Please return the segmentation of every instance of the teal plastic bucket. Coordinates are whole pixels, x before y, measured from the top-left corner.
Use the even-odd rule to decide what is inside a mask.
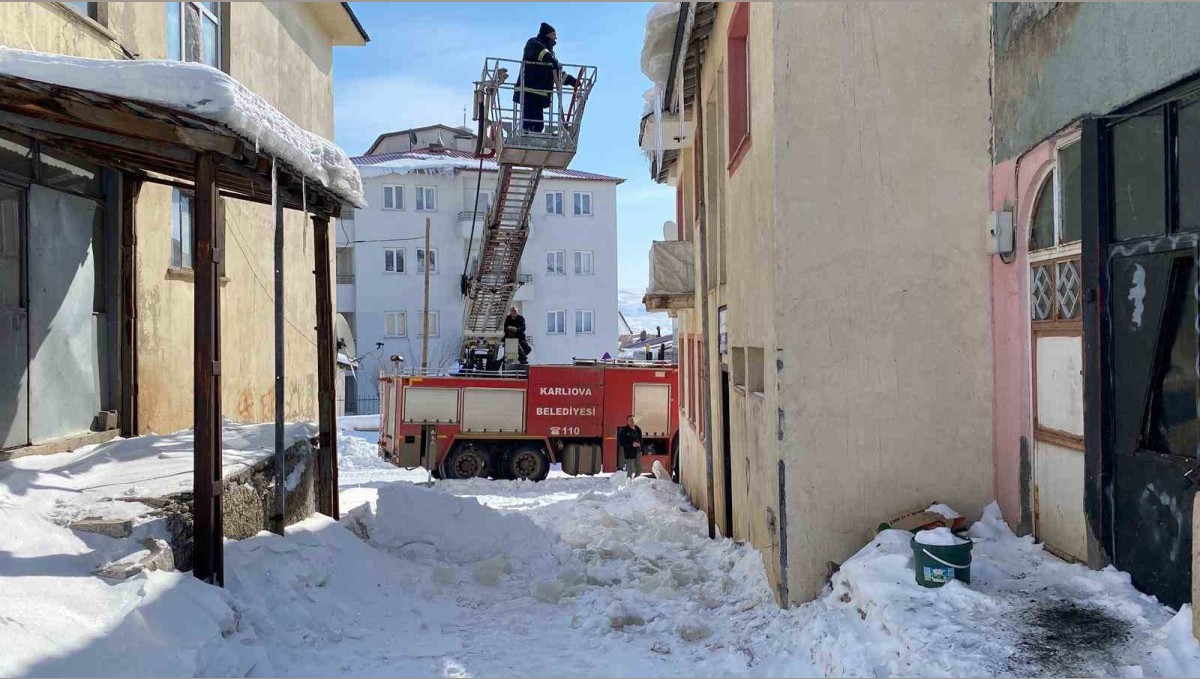
[[[933,588],[939,587],[956,578],[966,584],[970,583],[971,556],[973,543],[969,538],[961,538],[966,541],[960,544],[945,546],[926,545],[918,543],[915,534],[910,543],[913,551],[916,582],[921,586]]]

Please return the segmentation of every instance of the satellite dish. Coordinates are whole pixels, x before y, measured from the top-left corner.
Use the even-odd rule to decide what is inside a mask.
[[[353,334],[350,326],[342,314],[336,314],[335,329],[336,342],[343,347],[339,352],[346,355],[349,359],[354,359],[357,355]]]
[[[676,223],[673,221],[669,220],[664,223],[663,228],[664,240],[669,241],[673,241],[678,240],[678,229]]]

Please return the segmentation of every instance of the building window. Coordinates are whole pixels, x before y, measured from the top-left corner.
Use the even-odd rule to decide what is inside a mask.
[[[548,251],[546,254],[546,275],[565,275],[565,251]]]
[[[385,336],[389,337],[402,338],[407,336],[406,313],[403,311],[385,312]]]
[[[428,318],[429,337],[440,337],[440,312],[436,311],[428,311]],[[422,325],[422,329],[418,333],[418,337],[424,337],[424,313],[417,320]]]
[[[550,335],[561,335],[566,333],[565,324],[565,310],[555,310],[547,312],[547,328],[546,333]]]
[[[404,248],[383,248],[383,270],[388,273],[404,273]]]
[[[560,191],[555,192],[548,192],[546,195],[546,213],[549,215],[564,215],[564,194]]]
[[[62,4],[81,15],[97,21],[99,20],[99,3],[93,2],[63,2]]]
[[[436,211],[436,187],[416,187],[416,201],[415,208],[417,211],[428,212]]]
[[[490,190],[481,190],[479,193],[478,202],[479,210],[485,212],[491,208],[494,200],[494,192]]]
[[[1032,252],[1080,241],[1082,230],[1082,198],[1080,145],[1076,142],[1058,149],[1055,166],[1043,183],[1035,200],[1029,228],[1029,250]]]
[[[730,165],[729,169],[730,175],[734,172],[750,145],[750,82],[751,76],[749,68],[748,42],[750,6],[748,2],[738,2],[734,9],[727,35],[728,68],[727,72],[728,120],[729,129],[728,136]]]
[[[220,3],[215,2],[166,3],[167,21],[167,47],[169,59],[203,63],[221,69],[221,32]]]
[[[590,216],[593,214],[592,209],[592,193],[577,192],[573,194],[574,211],[574,215],[579,216]]]
[[[437,249],[426,250],[422,248],[416,250],[417,258],[417,273],[421,274],[425,273],[426,263],[428,262],[430,274],[438,273],[438,264]]]
[[[193,267],[192,195],[177,188],[172,188],[172,247],[171,266],[180,269]]]
[[[593,275],[593,251],[575,251],[574,256],[574,267],[576,275]]]
[[[575,334],[594,334],[594,311],[590,310],[577,310],[575,317]]]
[[[395,185],[385,185],[383,188],[384,195],[383,202],[383,209],[388,210],[404,210],[404,197],[403,186]]]

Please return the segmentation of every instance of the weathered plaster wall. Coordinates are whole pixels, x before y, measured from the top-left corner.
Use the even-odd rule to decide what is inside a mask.
[[[171,189],[148,184],[143,188],[138,207],[139,387],[139,423],[142,431],[170,431],[190,426],[192,409],[193,280],[170,274]],[[224,199],[226,276],[222,289],[222,395],[224,416],[241,421],[266,421],[274,418],[273,295],[273,226],[269,207]],[[234,3],[229,14],[231,41],[230,74],[269,101],[298,124],[326,137],[332,137],[331,42],[303,5]],[[312,225],[302,214],[289,210],[285,215],[285,407],[288,420],[316,417],[316,378],[314,245]]]
[[[841,562],[862,546],[882,519],[935,499],[947,502],[972,518],[992,497],[992,359],[985,246],[989,169],[989,13],[987,5],[947,3],[793,4],[775,4],[777,61],[776,110],[777,179],[774,264],[779,285],[774,293],[780,352],[779,391],[786,413],[781,453],[787,463],[790,599],[801,602],[819,594],[830,562]]]
[[[1084,114],[1108,112],[1200,70],[1200,13],[1190,3],[1058,3],[1052,10],[1045,6],[1053,3],[998,3],[995,8],[996,45],[994,89],[997,160],[1009,160]]]

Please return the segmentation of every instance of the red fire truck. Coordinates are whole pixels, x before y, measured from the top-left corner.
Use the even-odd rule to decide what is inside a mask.
[[[570,475],[617,471],[616,432],[632,413],[643,431],[643,469],[649,471],[656,460],[668,470],[674,470],[678,427],[678,373],[674,364],[647,362],[579,362],[574,365],[534,365],[516,377],[491,374],[463,374],[444,376],[380,376],[381,418],[379,445],[382,457],[400,466],[429,468],[437,478],[458,479],[476,477],[543,480],[555,461]]]

